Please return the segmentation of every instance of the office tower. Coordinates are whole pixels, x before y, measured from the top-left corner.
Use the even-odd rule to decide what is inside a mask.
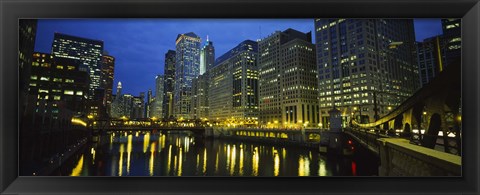
[[[154,101],[152,91],[150,88],[147,93],[147,99],[145,103],[145,112],[144,114],[146,118],[150,118],[151,117],[151,113],[154,107],[153,102]]]
[[[122,90],[122,83],[120,82],[118,82],[116,90],[115,98],[114,98],[110,107],[111,107],[111,110],[110,117],[115,118],[119,118],[125,115],[123,111],[124,111],[123,97]]]
[[[152,116],[160,119],[166,117],[165,115],[164,117],[163,106],[163,100],[165,96],[164,93],[164,89],[165,85],[164,80],[164,76],[162,75],[157,75],[155,78],[155,84],[156,82],[155,89],[155,95],[153,107],[153,114]]]
[[[173,96],[175,77],[175,70],[176,52],[172,50],[170,50],[165,54],[164,81],[164,89],[163,110],[163,114],[165,118],[169,118],[174,115],[173,114]]]
[[[278,31],[263,39],[259,43],[259,56],[258,60],[259,72],[259,92],[260,120],[260,124],[269,126],[278,127],[282,126],[287,127],[317,126],[318,104],[316,93],[317,87],[315,61],[315,51],[311,36],[311,32],[305,33],[300,32],[293,29],[288,29],[282,32]]]
[[[412,19],[315,19],[315,33],[318,73],[321,122],[323,126],[328,128],[328,111],[335,107],[341,111],[345,124],[349,118],[354,118],[361,123],[371,122],[375,121],[389,112],[409,97],[419,88],[418,71],[415,50],[415,37]]]
[[[95,95],[94,93],[95,89],[100,88],[101,82],[101,76],[103,45],[103,41],[84,38],[59,33],[55,33],[53,42],[52,47],[52,55],[55,57],[61,57],[74,59],[78,60],[85,65],[90,69],[90,81],[89,92],[88,96],[89,100],[93,100]]]
[[[258,118],[258,92],[257,88],[258,82],[257,60],[258,50],[257,42],[246,40],[217,59],[214,67],[208,70],[209,81],[208,103],[209,107],[208,111],[209,119],[214,120],[230,120],[239,121],[254,120]]]
[[[443,33],[443,36],[448,40],[446,46],[446,60],[444,65],[442,65],[446,67],[450,64],[455,63],[455,61],[460,60],[461,56],[461,21],[460,17],[455,19],[443,19],[441,20]]]
[[[18,64],[19,62],[19,102],[20,108],[19,112],[20,116],[24,116],[25,107],[27,103],[26,100],[30,78],[32,58],[34,52],[35,40],[36,36],[37,20],[35,19],[19,19],[19,40],[18,45],[19,49],[18,53],[19,57]],[[22,117],[19,118],[22,120]]]
[[[67,116],[81,116],[86,114],[86,103],[89,79],[88,68],[78,60],[68,58],[54,57],[46,53],[34,52],[29,87],[29,108],[30,112],[34,113],[33,116],[38,115],[42,115],[42,119],[46,117],[50,120],[55,120]],[[45,118],[41,120],[45,123]]]
[[[207,35],[207,39],[205,44],[202,48],[200,52],[200,70],[199,74],[202,75],[209,69],[214,65],[215,61],[215,52],[213,44],[211,41],[210,42]]]
[[[192,32],[184,34],[178,34],[176,41],[176,55],[175,70],[174,99],[173,103],[174,109],[174,114],[176,118],[182,118],[186,119],[190,118],[191,104],[191,95],[192,79],[196,78],[199,74],[200,62],[200,45],[201,41],[199,37]]]
[[[110,116],[111,110],[110,111],[111,106],[110,106],[113,100],[112,96],[113,92],[114,69],[115,63],[115,59],[114,57],[107,54],[102,55],[102,67],[101,86],[105,91],[104,90],[105,95],[104,98],[103,103],[107,109],[107,112]]]
[[[132,110],[130,118],[134,119],[145,118],[145,92],[141,92],[139,96],[137,97],[133,97],[132,108]]]
[[[192,118],[200,119],[204,119],[208,117],[209,104],[208,103],[208,86],[209,82],[208,77],[208,72],[205,73],[192,80],[192,107],[193,107],[191,111],[192,113]]]
[[[417,56],[419,69],[420,83],[422,87],[427,84],[437,75],[442,71],[446,62],[446,57],[448,40],[442,35],[426,38],[423,42],[418,42],[416,46],[417,46]]]

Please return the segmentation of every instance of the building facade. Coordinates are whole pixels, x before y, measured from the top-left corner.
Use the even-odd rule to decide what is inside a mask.
[[[202,48],[200,52],[200,65],[199,74],[202,75],[209,69],[214,66],[215,60],[215,50],[213,44],[213,42],[209,41],[208,36],[205,44]]]
[[[24,115],[25,109],[27,102],[25,97],[27,96],[29,87],[31,68],[32,58],[34,51],[36,35],[37,23],[37,19],[19,19],[19,40],[18,44],[19,49],[18,53],[19,61],[18,59],[19,67],[19,101],[20,107],[19,114]],[[22,120],[22,117],[19,118]]]
[[[201,75],[200,75],[192,81],[192,104],[193,108],[191,112],[193,112],[191,114],[193,119],[203,119],[208,118],[209,105],[208,100],[208,83],[209,85],[208,78],[208,72],[205,73]]]
[[[103,102],[105,106],[107,109],[107,113],[109,116],[111,112],[110,107],[111,109],[111,104],[113,100],[112,96],[113,92],[114,69],[115,63],[115,58],[112,56],[104,54],[102,57],[102,65],[101,88],[105,89],[104,93],[105,93]]]
[[[74,59],[78,60],[89,68],[90,74],[89,72],[90,78],[89,92],[88,96],[91,101],[95,95],[94,90],[100,88],[101,83],[101,79],[102,71],[101,73],[102,63],[103,45],[104,45],[103,41],[96,40],[78,37],[59,33],[55,33],[53,42],[52,47],[52,55],[55,57],[61,57]]]
[[[209,119],[223,121],[230,120],[240,122],[258,119],[258,69],[257,65],[258,45],[256,41],[246,40],[217,59],[214,67],[208,70],[208,107],[209,105],[208,113]]]
[[[195,33],[192,32],[184,34],[178,34],[176,41],[176,53],[175,72],[174,95],[173,100],[174,114],[176,118],[180,118],[189,119],[191,115],[191,99],[192,93],[191,89],[192,85],[192,80],[199,75],[200,61],[200,47],[201,39]]]
[[[163,108],[164,103],[163,103],[165,95],[164,89],[165,85],[164,78],[166,78],[162,75],[157,75],[155,79],[155,84],[156,82],[155,89],[155,95],[152,112],[152,117],[160,118],[164,118],[165,117],[164,113]]]
[[[419,89],[418,68],[416,57],[414,29],[412,19],[315,19],[315,28],[317,60],[319,87],[319,99],[321,119],[322,124],[328,124],[328,111],[335,107],[341,111],[345,122],[351,117],[362,123],[373,122],[389,112]]]
[[[176,52],[172,50],[169,50],[165,55],[164,76],[164,88],[163,109],[163,115],[167,118],[173,117],[173,95],[175,79],[175,68],[176,56]]]
[[[461,19],[459,18],[452,18],[450,19],[443,19],[441,20],[442,24],[443,36],[448,40],[446,46],[446,56],[445,67],[449,65],[450,64],[454,63],[461,58]]]
[[[305,33],[300,32],[293,29],[288,29],[282,32],[278,31],[263,39],[259,43],[259,55],[258,59],[259,71],[259,90],[260,124],[263,125],[277,127],[290,127],[317,126],[318,118],[318,101],[316,96],[317,86],[317,74],[315,66],[315,49],[312,43],[311,32]]]

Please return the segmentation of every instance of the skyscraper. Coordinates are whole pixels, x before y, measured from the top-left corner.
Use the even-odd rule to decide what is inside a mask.
[[[211,41],[210,42],[207,35],[207,39],[205,44],[202,48],[200,52],[200,73],[198,74],[202,75],[209,69],[214,65],[215,61],[215,52],[213,44]]]
[[[258,72],[257,65],[258,45],[256,41],[247,40],[242,42],[234,48],[230,50],[216,60],[215,66],[208,70],[209,82],[208,91],[208,115],[210,119],[215,120],[218,118],[220,120],[232,119],[237,121],[256,120],[258,117]]]
[[[52,47],[52,55],[55,57],[61,57],[74,59],[78,60],[89,68],[90,72],[90,81],[89,92],[88,96],[89,100],[93,100],[95,95],[94,90],[100,88],[101,82],[101,76],[103,45],[103,41],[84,38],[59,33],[55,33],[53,42]]]
[[[208,100],[208,94],[209,84],[208,71],[201,75],[200,75],[192,81],[192,102],[191,117],[194,118],[198,119],[207,118],[208,116],[209,105]]]
[[[259,55],[258,59],[259,73],[259,95],[260,117],[260,124],[267,125],[272,125],[276,127],[285,126],[291,127],[312,126],[316,126],[318,113],[317,86],[315,62],[315,51],[311,36],[311,32],[305,33],[300,32],[293,29],[288,29],[282,32],[277,31],[259,42]]]
[[[105,91],[104,104],[105,105],[107,109],[107,113],[109,114],[111,113],[110,106],[113,100],[112,97],[113,90],[114,70],[115,58],[112,56],[105,54],[102,57],[102,68],[101,85],[101,89],[102,87]]]
[[[18,53],[19,57],[19,99],[20,109],[19,114],[24,115],[25,107],[27,103],[25,97],[27,96],[29,83],[30,81],[30,77],[32,58],[34,51],[36,35],[37,23],[37,19],[19,19],[19,40],[18,45],[19,49]],[[22,120],[22,117],[19,118]]]
[[[437,75],[442,71],[446,62],[446,53],[448,39],[441,35],[432,37],[426,39],[421,42],[417,43],[417,56],[419,68],[420,83],[422,87],[428,83]]]
[[[452,63],[453,63],[457,60],[460,60],[461,56],[461,19],[459,18],[456,18],[452,19],[443,19],[441,20],[442,24],[443,36],[448,40],[446,46],[446,56],[445,67]]]
[[[194,32],[190,32],[185,34],[180,34],[177,36],[176,43],[175,82],[174,87],[174,99],[173,103],[174,107],[174,115],[178,118],[183,118],[187,119],[190,118],[191,104],[191,94],[192,80],[199,75],[200,61],[200,47],[201,39]]]
[[[164,93],[164,85],[165,87],[164,80],[164,76],[162,75],[157,75],[155,78],[155,84],[156,82],[155,89],[155,95],[153,107],[152,109],[153,111],[152,117],[161,118],[167,117],[165,115],[164,117],[163,106],[163,101],[165,96]]]
[[[317,61],[318,71],[321,123],[328,127],[328,111],[335,106],[343,113],[344,121],[348,121],[349,116],[355,118],[362,123],[375,121],[382,116],[388,113],[410,96],[419,88],[418,71],[415,51],[415,37],[412,19],[315,19],[315,28]]]
[[[163,114],[165,118],[170,118],[168,117],[173,116],[173,95],[175,79],[175,70],[176,52],[172,50],[169,50],[165,55],[164,79],[164,88],[163,109]]]

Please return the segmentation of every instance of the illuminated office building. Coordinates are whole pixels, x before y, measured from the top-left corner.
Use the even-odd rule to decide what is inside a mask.
[[[445,69],[448,65],[453,63],[461,58],[461,38],[460,19],[442,19],[442,24],[443,34],[425,39],[421,42],[417,43],[417,50],[419,70],[420,80],[422,86],[423,86],[433,79],[433,78]]]
[[[164,76],[162,75],[157,75],[155,78],[155,84],[156,82],[155,89],[155,96],[153,100],[153,101],[152,117],[160,118],[164,118],[163,106],[164,96],[165,98],[164,91],[165,84],[164,81]]]
[[[88,99],[93,100],[95,96],[94,91],[100,87],[101,83],[102,65],[103,41],[84,38],[63,34],[59,33],[55,33],[53,42],[52,47],[52,55],[55,57],[60,57],[74,59],[78,60],[89,68],[90,81]]]
[[[208,118],[212,120],[218,120],[223,121],[229,119],[237,121],[242,121],[258,118],[258,78],[257,61],[258,49],[257,42],[246,40],[217,59],[214,67],[208,70],[209,81],[208,92]]]
[[[413,19],[315,19],[315,33],[319,87],[319,100],[321,119],[321,123],[328,128],[328,113],[334,106],[341,111],[345,123],[351,117],[355,118],[362,123],[373,122],[389,112],[413,94],[419,87],[418,65],[416,60],[415,37],[413,23]]]
[[[208,99],[208,83],[209,85],[208,78],[208,72],[205,73],[192,80],[192,108],[193,106],[191,113],[192,111],[191,117],[197,119],[201,119],[208,118],[208,112],[209,108]]]
[[[315,63],[315,51],[314,46],[311,42],[311,32],[305,33],[300,32],[293,29],[288,29],[282,32],[277,31],[259,42],[259,55],[258,59],[259,69],[259,91],[260,97],[259,101],[260,111],[260,124],[269,126],[272,125],[276,127],[284,126],[287,127],[297,127],[305,125],[310,126],[316,126],[318,113],[317,100],[316,93],[317,87]]]
[[[57,119],[58,115],[65,114],[65,112],[72,112],[72,115],[80,116],[84,116],[86,111],[86,103],[89,79],[88,72],[88,68],[85,66],[78,60],[68,58],[56,57],[49,55],[51,54],[35,52],[33,55],[29,88],[29,99],[34,101],[29,101],[29,106],[30,110],[37,114],[43,115],[48,112],[51,120]],[[65,111],[62,114],[61,110]]]
[[[104,98],[103,103],[104,105],[107,109],[107,113],[110,114],[111,112],[110,107],[111,109],[111,104],[113,100],[112,96],[113,92],[114,69],[115,63],[115,58],[112,56],[105,54],[102,57],[102,67],[101,86],[104,90]]]
[[[184,34],[178,34],[176,41],[176,53],[175,72],[174,95],[173,100],[174,114],[176,118],[182,118],[186,119],[190,118],[191,112],[191,97],[192,93],[191,89],[192,85],[192,80],[199,75],[200,61],[200,47],[201,39],[197,35],[192,32]]]
[[[215,60],[215,50],[213,44],[213,42],[209,41],[208,36],[205,44],[202,48],[200,52],[200,70],[199,74],[202,75],[209,69],[214,66]]]
[[[19,61],[18,59],[19,67],[19,101],[20,107],[19,114],[22,116],[25,110],[24,110],[27,103],[25,97],[27,96],[30,77],[32,58],[34,51],[35,41],[36,37],[37,21],[36,19],[18,19],[19,25],[19,32],[18,53]],[[19,119],[22,120],[22,118]]]
[[[460,17],[455,19],[443,19],[441,20],[442,24],[443,36],[447,39],[446,50],[446,60],[444,66],[448,66],[449,64],[453,63],[461,58],[461,21]]]
[[[169,117],[173,116],[173,96],[175,77],[175,70],[176,52],[172,50],[169,50],[165,55],[164,76],[164,88],[163,109],[163,114],[165,118],[169,118]]]

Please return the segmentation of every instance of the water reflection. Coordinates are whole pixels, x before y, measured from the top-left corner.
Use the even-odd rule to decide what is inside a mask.
[[[55,173],[59,175],[84,176],[110,175],[115,176],[309,176],[360,175],[374,175],[377,167],[367,167],[369,163],[360,163],[351,158],[335,157],[326,157],[313,150],[299,147],[271,145],[265,144],[196,138],[188,134],[176,134],[141,132],[119,132],[104,135],[100,138],[101,142],[90,146],[83,151],[79,152],[72,162],[66,163],[59,169],[61,173]]]

